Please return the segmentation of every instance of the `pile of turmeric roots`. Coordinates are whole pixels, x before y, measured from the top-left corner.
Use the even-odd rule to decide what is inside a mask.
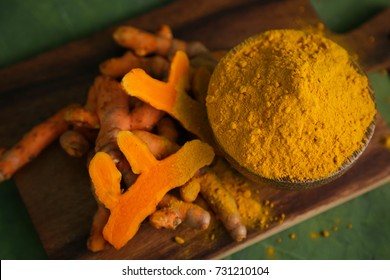
[[[87,157],[92,191],[96,198],[98,207],[92,223],[88,246],[91,251],[95,252],[105,249],[108,242],[118,250],[125,245],[136,233],[142,222],[146,219],[156,228],[174,229],[183,223],[200,231],[209,228],[211,210],[219,218],[234,240],[240,241],[246,238],[246,228],[241,220],[235,201],[212,169],[222,158],[213,140],[206,114],[205,101],[209,79],[216,64],[224,52],[211,52],[200,42],[187,42],[174,38],[169,26],[163,26],[154,34],[129,26],[121,26],[113,34],[114,40],[127,51],[121,56],[106,60],[99,66],[100,74],[93,82],[83,106],[76,104],[68,106],[31,130],[12,148],[2,151],[0,163],[0,181],[8,179],[20,168],[29,162],[51,143],[58,139],[65,152],[71,157]],[[202,207],[198,199],[207,202],[208,207]]]

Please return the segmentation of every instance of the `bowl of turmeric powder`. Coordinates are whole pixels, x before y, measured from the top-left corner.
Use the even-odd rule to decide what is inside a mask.
[[[337,178],[346,172],[365,150],[374,132],[376,111],[375,98],[367,77],[352,59],[346,50],[334,42],[322,36],[298,30],[270,30],[251,37],[232,49],[221,59],[211,77],[206,100],[207,114],[215,139],[227,158],[236,169],[253,181],[269,183],[274,186],[295,190],[321,186]]]

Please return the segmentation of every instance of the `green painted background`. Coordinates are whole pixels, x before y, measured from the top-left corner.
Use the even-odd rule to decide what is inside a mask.
[[[390,259],[390,183],[311,219],[228,257],[226,259]],[[0,67],[4,67],[72,41],[83,37],[119,22],[170,2],[169,0],[70,0],[66,1],[56,0],[1,0],[0,5]],[[11,181],[0,184],[0,259],[46,259],[45,254],[18,194],[15,184]],[[344,32],[356,26],[390,4],[389,0],[366,0],[362,1],[348,0],[310,0],[327,26],[335,32]],[[382,73],[371,73],[369,77],[376,92],[379,110],[390,125],[390,103],[386,100],[390,99],[390,78]],[[330,234],[329,238],[320,237],[316,239],[311,238],[309,234],[318,233],[322,230],[328,230]],[[298,237],[294,240],[288,237],[292,232]],[[273,248],[274,255],[268,253],[269,248]],[[332,230],[335,225],[338,231]]]

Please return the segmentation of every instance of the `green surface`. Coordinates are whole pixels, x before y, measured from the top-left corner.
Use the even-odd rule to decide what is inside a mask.
[[[388,0],[315,0],[311,0],[312,4],[317,11],[320,17],[328,27],[335,32],[345,32],[355,27],[390,5],[390,1]]]
[[[83,37],[100,30],[105,27],[115,24],[146,11],[170,2],[170,0],[114,0],[110,1],[102,0],[41,0],[37,1],[31,0],[15,0],[9,1],[5,0],[0,2],[0,67],[22,60],[33,55],[62,45],[70,41]]]
[[[364,260],[379,259],[390,259],[390,230],[387,216],[390,210],[390,183],[383,187],[351,201],[341,206],[332,209],[318,216],[256,244],[249,248],[234,254],[226,259],[334,259],[360,259]],[[329,232],[329,236],[325,237],[321,234],[323,230]],[[290,234],[295,234],[295,239],[290,238]],[[269,250],[274,251],[273,255]]]
[[[226,259],[390,259],[390,225],[388,215],[390,211],[390,183],[382,187],[315,217],[230,256]],[[67,1],[53,0],[19,0],[7,1],[0,1],[0,68],[71,41],[83,37],[142,12],[169,2],[168,0],[127,0],[112,1],[94,0],[71,0]],[[44,259],[46,256],[30,221],[13,182],[9,181],[0,185],[0,259]],[[311,0],[314,6],[327,26],[336,32],[343,32],[357,25],[390,4],[388,0],[357,1],[351,0]],[[390,125],[390,78],[382,73],[371,73],[369,77],[376,93],[379,110]],[[319,234],[323,230],[328,230],[330,234],[327,239]],[[296,234],[296,239],[289,239],[290,232]],[[316,239],[311,237],[314,233],[319,235]],[[333,232],[333,226],[337,226],[338,230]],[[271,247],[275,254],[270,254]]]
[[[17,191],[16,186],[11,180],[0,184],[0,259],[45,259],[47,258],[25,208]]]

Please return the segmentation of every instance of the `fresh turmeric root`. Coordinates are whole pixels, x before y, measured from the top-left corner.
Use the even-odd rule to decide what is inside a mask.
[[[130,112],[129,119],[129,130],[140,130],[151,131],[157,123],[165,114],[164,112],[157,109],[148,104],[144,103],[142,103],[137,106]]]
[[[109,210],[107,209],[102,205],[98,205],[98,208],[94,215],[91,228],[89,237],[87,243],[87,248],[92,252],[98,252],[104,250],[106,247],[107,243],[103,236],[103,229],[107,222],[110,214]]]
[[[226,229],[227,229],[231,236],[235,241],[241,241],[245,239],[247,232],[246,227],[241,220],[237,205],[232,195],[224,188],[216,174],[210,169],[198,178],[202,179],[201,180],[201,187],[200,192],[202,196],[207,202],[213,210],[218,216]]]
[[[42,123],[33,128],[14,146],[3,154],[0,161],[0,182],[1,182],[12,177],[15,172],[31,161],[45,148],[60,136],[68,128],[68,124],[64,119],[64,113],[68,110],[69,106],[68,106],[55,114]]]
[[[96,138],[96,134],[95,130],[100,127],[99,119],[96,113],[97,99],[97,93],[96,88],[93,84],[89,89],[86,102],[84,106],[73,106],[67,109],[64,114],[64,119],[72,126],[60,136],[60,143],[65,152],[72,157],[80,157],[85,154],[86,154],[90,147],[90,143],[94,142]]]
[[[143,130],[151,130],[154,126],[162,117],[164,113],[147,104],[143,103],[136,107],[130,112],[130,98],[122,88],[120,84],[111,78],[101,76],[97,78],[96,86],[98,87],[97,106],[97,112],[100,122],[100,130],[96,141],[95,152],[102,151],[108,152],[117,150],[117,144],[116,140],[118,132],[122,130],[134,130],[138,129]]]
[[[129,98],[116,81],[107,77],[100,76],[95,79],[95,85],[97,93],[97,114],[100,121],[100,129],[96,141],[95,152],[104,151],[109,152],[113,150],[117,150],[117,145],[116,141],[117,133],[122,130],[128,130],[129,126],[129,119],[128,121],[130,107],[129,102],[130,102]]]
[[[60,136],[59,141],[61,146],[67,154],[73,157],[81,157],[87,153],[90,147],[90,143],[85,139],[84,135],[79,132],[75,130],[67,130]]]
[[[211,77],[211,73],[210,70],[203,66],[202,66],[195,69],[193,74],[192,77],[191,85],[192,93],[195,99],[200,102],[200,103],[205,104],[208,88],[209,81]]]
[[[193,57],[191,57],[190,62],[191,68],[195,70],[192,71],[195,71],[200,68],[204,68],[206,70],[210,73],[212,73],[217,65],[220,59],[227,54],[227,51],[221,50],[219,51],[215,51],[211,52],[211,51],[199,53],[199,54]]]
[[[85,127],[95,129],[99,128],[99,120],[96,114],[97,104],[97,97],[98,91],[97,93],[98,86],[97,88],[96,84],[100,79],[96,79],[93,84],[89,89],[86,102],[83,107],[79,106],[74,106],[67,109],[64,115],[65,120],[70,123],[80,127]]]
[[[123,156],[117,145],[117,135],[120,130],[141,129],[151,130],[155,124],[162,117],[164,113],[154,108],[147,104],[142,104],[136,107],[130,112],[130,103],[129,96],[124,93],[118,82],[108,77],[97,77],[91,91],[95,93],[96,99],[96,115],[98,116],[100,129],[96,141],[95,152],[106,151],[113,159],[120,172],[122,180],[124,184],[123,189],[125,190],[136,181],[137,175],[133,173],[129,164]],[[105,224],[100,227],[104,227]]]
[[[164,137],[150,133],[150,132],[139,130],[133,130],[132,133],[134,134],[142,140],[148,147],[148,148],[155,158],[160,159],[162,159],[178,151],[180,147],[175,143],[171,141]]]
[[[95,152],[103,150],[107,151],[114,160],[119,170],[124,174],[123,179],[125,189],[134,182],[137,176],[132,171],[128,163],[119,150],[117,146],[116,138],[118,131],[130,128],[130,101],[128,95],[124,93],[119,84],[114,80],[108,77],[99,76],[95,79],[94,83],[90,89],[86,105],[85,104],[84,111],[94,116],[93,120],[98,120],[95,125],[89,127],[99,128],[99,132],[96,139]],[[99,208],[95,216],[96,218],[92,226],[90,240],[87,246],[95,250],[102,249],[100,245],[103,243],[98,235],[95,228],[103,228],[107,222],[103,219],[100,219],[102,210]],[[84,147],[83,142],[78,139],[71,145],[72,149],[67,153],[78,153],[80,147]],[[68,133],[75,134],[72,132],[68,132],[61,137],[64,146],[69,145],[69,140],[66,138]],[[64,150],[70,150],[66,148]]]
[[[130,165],[126,159],[122,154],[119,154],[118,158],[118,162],[116,164],[117,169],[119,170],[122,176],[122,182],[121,186],[124,191],[128,189],[131,185],[133,185],[136,180],[138,176],[138,175],[133,172]]]
[[[169,140],[173,142],[177,142],[179,135],[179,133],[174,122],[169,116],[165,116],[156,124],[157,134],[164,137]]]
[[[100,64],[99,68],[101,73],[106,76],[114,78],[121,78],[128,72],[134,68],[142,68],[150,75],[157,78],[163,78],[168,71],[169,67],[169,63],[166,59],[159,55],[148,57],[142,57],[135,55],[132,51],[127,51],[123,56],[109,59]]]
[[[174,55],[178,51],[184,51],[191,57],[197,54],[209,51],[202,44],[197,42],[188,43],[178,39],[174,39],[170,27],[166,25],[162,25],[160,31],[154,34],[141,30],[131,26],[121,26],[114,32],[113,37],[116,42],[121,46],[133,50],[138,56],[145,56],[151,54],[156,54],[167,57]]]
[[[127,159],[135,174],[140,174],[134,184],[127,191],[122,194],[120,187],[121,174],[117,169],[113,160],[108,154],[102,152],[98,152],[91,161],[89,167],[89,172],[98,198],[110,211],[110,217],[103,231],[104,238],[118,250],[122,247],[135,235],[144,219],[155,211],[157,205],[168,191],[187,182],[195,173],[199,169],[204,166],[210,164],[214,156],[213,150],[206,144],[196,140],[187,143],[178,151],[174,154],[160,161],[157,160],[151,153],[145,143],[129,131],[121,131],[118,135],[118,146]]]
[[[92,129],[98,129],[100,126],[99,120],[97,115],[96,112],[95,112],[88,110],[84,107],[72,107],[67,110],[64,115],[64,118],[67,122],[76,126],[89,128]]]
[[[157,210],[149,217],[149,221],[155,228],[159,229],[163,228],[170,229],[176,229],[176,227],[182,223],[184,223],[191,227],[191,228],[204,230],[208,228],[211,218],[209,212],[208,212],[199,206],[193,203],[184,202],[169,194],[166,194],[163,198],[158,205],[161,209]]]

